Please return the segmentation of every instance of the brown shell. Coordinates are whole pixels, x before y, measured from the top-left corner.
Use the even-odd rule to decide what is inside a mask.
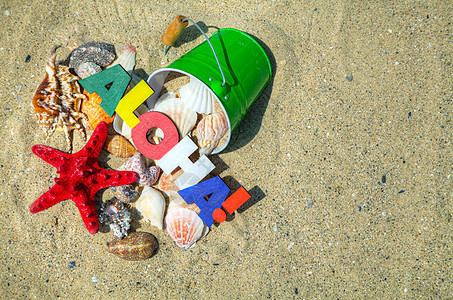
[[[110,117],[100,105],[102,98],[95,92],[90,94],[84,89],[83,93],[87,98],[82,103],[81,111],[88,116],[89,124],[89,129],[94,130],[100,122],[104,121],[109,125],[113,123],[114,117]]]
[[[108,242],[107,241],[108,251],[111,253],[123,259],[132,261],[143,260],[149,258],[154,254],[158,247],[158,242],[155,236],[149,233],[145,232],[133,232],[124,238],[120,239],[116,238]]]
[[[39,125],[44,131],[48,138],[59,126],[64,129],[69,152],[72,152],[72,143],[70,137],[70,131],[75,128],[81,133],[84,139],[86,139],[85,126],[87,122],[87,118],[80,110],[81,103],[86,98],[82,93],[78,83],[79,77],[71,73],[68,67],[60,65],[56,65],[56,49],[61,46],[56,46],[52,48],[50,56],[46,65],[46,74],[44,79],[38,87],[33,96],[32,102]]]
[[[112,154],[123,158],[127,158],[131,157],[137,153],[138,153],[138,151],[126,138],[121,135],[117,134],[112,134],[114,135],[107,135],[106,141],[105,142],[103,146],[104,149]]]

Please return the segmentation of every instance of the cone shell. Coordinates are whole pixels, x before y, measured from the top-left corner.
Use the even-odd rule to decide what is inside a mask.
[[[115,238],[107,243],[108,249],[109,252],[123,259],[133,261],[141,260],[149,258],[154,254],[158,247],[158,242],[155,236],[149,233],[143,232],[133,232],[127,236],[122,239]]]
[[[192,246],[198,240],[201,238],[204,232],[205,226],[201,218],[192,210],[188,208],[184,208],[177,205],[169,207],[168,212],[165,218],[165,223],[167,231],[170,236],[176,244],[176,245],[185,250]]]
[[[183,86],[179,90],[179,94],[181,99],[190,109],[199,113],[206,114],[210,114],[215,112],[215,105],[216,99],[212,92],[202,84],[196,80],[192,79],[191,78],[190,82]]]
[[[105,142],[103,146],[103,148],[112,154],[123,158],[128,158],[140,152],[124,137],[120,135],[116,134],[113,135],[107,135],[106,141]]]
[[[163,218],[165,207],[165,200],[162,194],[157,190],[151,187],[145,186],[140,197],[136,202],[135,207],[140,213],[145,221],[150,222],[152,225],[162,229],[163,222]]]
[[[112,123],[115,117],[110,117],[100,105],[102,99],[96,92],[89,94],[85,89],[82,93],[88,97],[82,102],[81,111],[87,115],[89,123],[89,129],[94,130],[100,122],[104,121],[108,125]]]
[[[154,110],[161,112],[167,115],[175,124],[178,129],[181,138],[185,137],[190,131],[194,128],[197,121],[197,113],[188,108],[180,99],[174,98],[168,98],[163,101],[157,101]]]

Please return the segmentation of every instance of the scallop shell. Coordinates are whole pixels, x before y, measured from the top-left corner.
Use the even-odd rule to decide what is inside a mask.
[[[82,93],[88,97],[82,101],[81,111],[87,115],[89,123],[89,129],[94,130],[100,122],[105,121],[109,126],[113,121],[115,117],[110,117],[100,105],[102,99],[96,92],[89,94],[85,89]]]
[[[155,236],[149,233],[143,232],[133,232],[126,237],[122,239],[115,238],[107,243],[108,251],[109,252],[123,259],[133,261],[141,260],[146,259],[152,256],[156,251],[158,247],[158,242]]]
[[[139,176],[138,183],[144,185],[152,186],[157,180],[160,172],[160,168],[156,166],[148,167],[145,166],[145,160],[140,152],[133,156],[127,161],[119,167],[119,170],[127,170],[136,172]]]
[[[107,68],[109,68],[119,64],[130,74],[133,72],[136,62],[136,49],[134,46],[130,45],[125,45],[124,44],[122,53],[119,55],[117,59],[110,64]]]
[[[185,250],[194,245],[202,236],[205,228],[205,226],[201,218],[193,210],[175,205],[168,208],[168,212],[165,218],[165,223],[167,231],[170,236],[176,244],[176,245]]]
[[[157,190],[151,187],[145,186],[140,197],[136,202],[135,207],[140,213],[145,221],[150,222],[152,225],[162,229],[163,223],[163,218],[165,207],[165,200],[162,194]]]
[[[163,173],[160,178],[158,184],[159,191],[160,190],[165,192],[174,191],[178,191],[180,190],[176,185],[174,182],[178,177],[184,173],[183,169],[179,169],[179,170],[170,174],[167,174]]]
[[[191,109],[198,113],[209,114],[215,112],[215,105],[216,99],[212,92],[202,84],[196,80],[191,79],[190,82],[183,86],[179,90],[179,94],[182,101]]]
[[[222,109],[220,109],[215,112],[211,114],[204,117],[198,124],[196,129],[196,133],[200,150],[200,155],[206,154],[210,154],[217,146],[220,140],[225,134],[228,130],[228,121]]]
[[[157,101],[153,110],[161,112],[167,115],[175,124],[178,129],[181,138],[185,137],[194,127],[197,121],[197,113],[188,108],[180,99],[174,98],[168,98],[163,101]]]
[[[105,143],[104,142],[103,148],[112,154],[123,158],[128,158],[140,152],[124,137],[120,135],[116,134],[113,135],[107,135],[107,137]]]

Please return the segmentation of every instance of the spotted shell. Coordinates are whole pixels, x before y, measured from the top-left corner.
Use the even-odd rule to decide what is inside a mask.
[[[151,186],[157,182],[160,172],[160,168],[156,166],[146,167],[145,164],[145,160],[140,152],[130,157],[124,164],[119,167],[119,170],[125,170],[137,172],[139,176],[138,183],[145,185]]]
[[[89,124],[89,129],[94,130],[100,122],[104,121],[108,125],[112,123],[115,117],[110,117],[100,105],[102,99],[96,92],[89,94],[85,89],[83,93],[87,98],[82,102],[81,111],[88,116]]]
[[[107,243],[108,251],[109,252],[123,259],[133,261],[148,259],[155,253],[158,248],[158,242],[155,236],[149,233],[143,232],[133,232],[127,236],[122,239],[115,238]]]
[[[107,137],[105,143],[104,142],[103,148],[112,154],[123,158],[128,158],[140,152],[124,137],[118,134],[114,134],[112,135],[107,135]]]

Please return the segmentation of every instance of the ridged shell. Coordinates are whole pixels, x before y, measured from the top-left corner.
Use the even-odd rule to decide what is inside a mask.
[[[223,111],[221,109],[211,114],[206,116],[198,123],[196,131],[197,138],[203,140],[220,140],[223,136],[228,130],[228,121]]]
[[[152,186],[157,180],[160,172],[160,168],[156,166],[148,167],[145,166],[145,160],[140,152],[130,158],[124,164],[119,167],[119,170],[125,170],[137,172],[139,176],[138,183],[144,185]]]
[[[120,239],[116,238],[108,242],[107,243],[108,251],[113,254],[123,259],[133,261],[141,260],[149,258],[155,253],[158,247],[158,242],[155,236],[149,233],[143,232],[133,232],[124,238]]]
[[[107,68],[120,64],[130,75],[133,71],[136,63],[136,49],[134,46],[130,45],[125,45],[124,44],[122,53],[119,55],[117,59],[110,64]]]
[[[88,97],[82,101],[81,111],[87,115],[89,123],[89,129],[94,130],[100,122],[105,121],[109,126],[113,121],[115,117],[110,117],[100,105],[102,98],[95,92],[90,94],[84,89],[83,94]]]
[[[159,190],[166,192],[173,191],[178,191],[180,190],[176,185],[174,182],[178,177],[184,173],[183,169],[179,169],[179,170],[168,175],[164,173],[161,176],[159,180],[158,186]]]
[[[195,80],[191,79],[190,82],[183,86],[179,90],[179,94],[181,99],[189,108],[198,113],[209,114],[215,112],[215,103],[216,99],[212,92],[202,84]]]
[[[151,187],[145,186],[140,197],[136,202],[135,207],[140,213],[145,221],[150,222],[152,225],[162,229],[163,225],[163,218],[165,207],[165,200],[163,195],[157,190]]]
[[[103,148],[112,154],[123,158],[128,158],[140,152],[124,137],[118,134],[113,134],[115,135],[107,135],[107,137],[105,143],[104,142]]]
[[[180,99],[174,98],[168,98],[164,101],[157,101],[157,102],[153,110],[161,112],[167,115],[175,124],[178,129],[181,138],[185,137],[194,127],[197,121],[197,113],[188,108]]]
[[[177,206],[169,207],[168,213],[165,218],[165,223],[167,231],[170,236],[176,244],[179,247],[185,250],[192,246],[197,241],[202,237],[204,230],[204,224],[200,217],[197,214],[197,213],[190,209]]]

